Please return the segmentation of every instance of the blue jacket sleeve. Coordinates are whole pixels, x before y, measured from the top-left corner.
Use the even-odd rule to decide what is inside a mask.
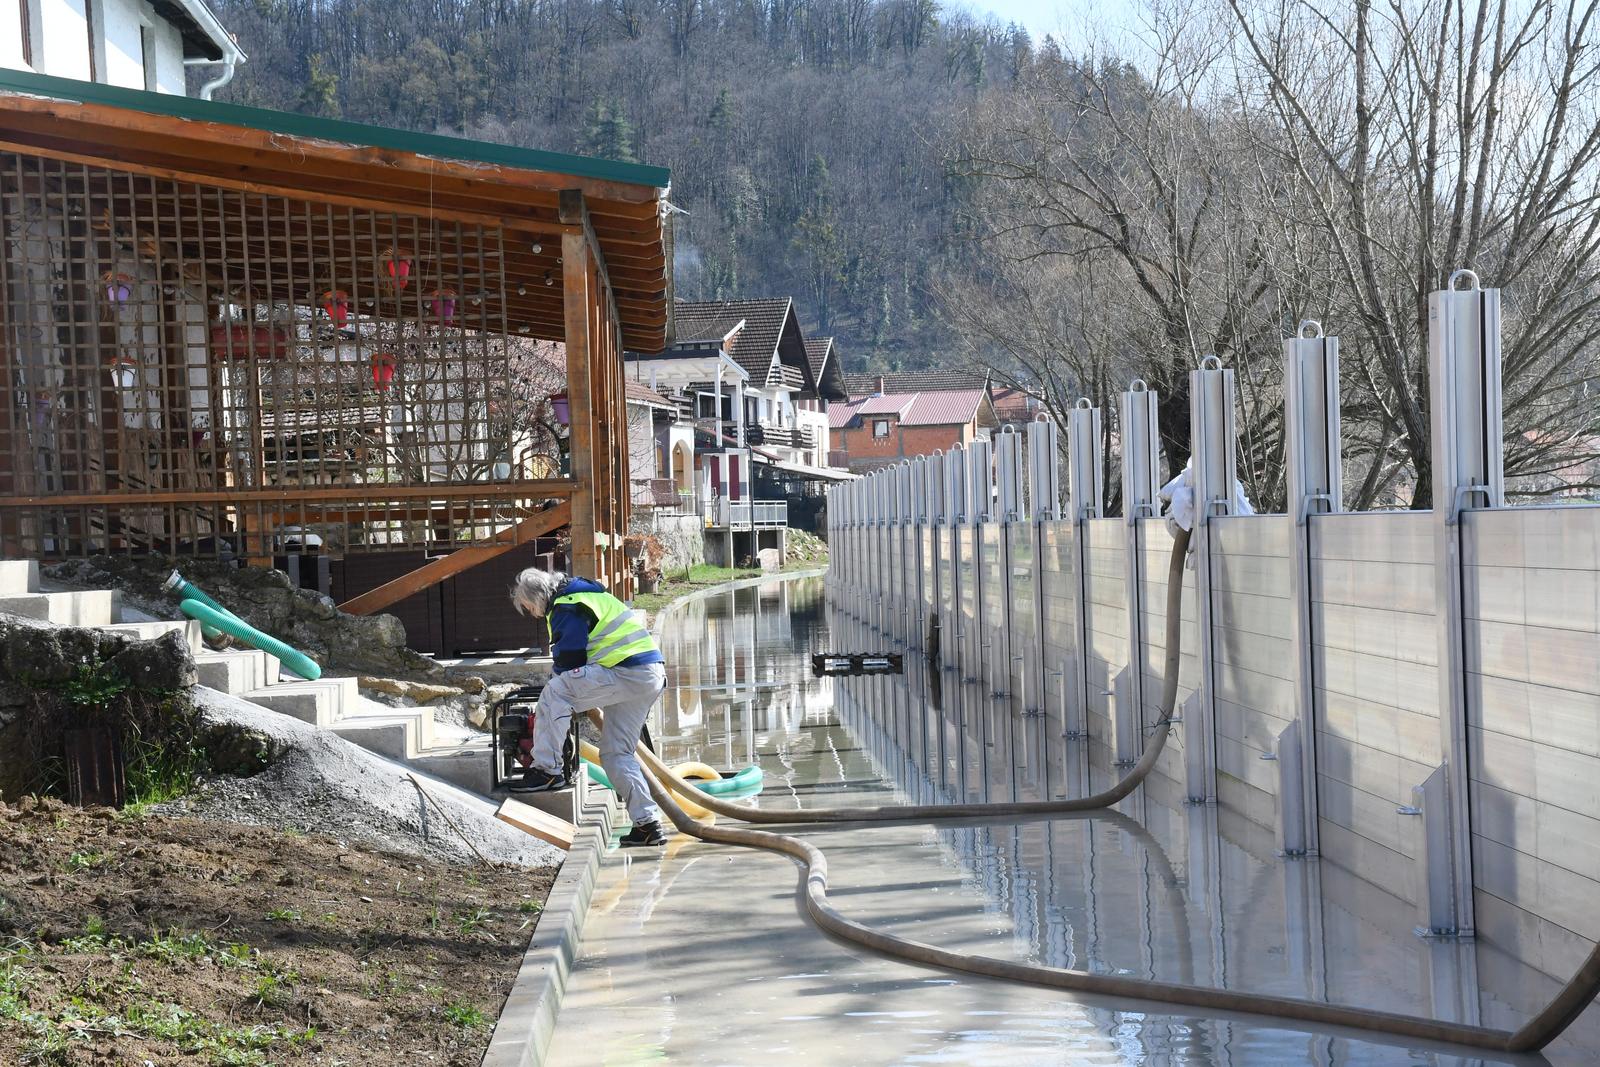
[[[587,647],[590,628],[590,622],[586,613],[567,605],[557,605],[549,617],[552,634],[551,652],[554,673],[559,674],[587,664]]]

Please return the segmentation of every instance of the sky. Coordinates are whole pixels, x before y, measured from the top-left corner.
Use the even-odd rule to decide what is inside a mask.
[[[1085,24],[1091,21],[1125,25],[1136,9],[1138,0],[965,0],[965,5],[975,13],[991,14],[1003,22],[1017,22],[1023,26],[1037,39],[1048,33],[1053,33],[1069,42],[1079,38]]]

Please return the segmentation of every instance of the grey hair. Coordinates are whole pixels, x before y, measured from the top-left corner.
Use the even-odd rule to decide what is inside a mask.
[[[548,572],[533,567],[520,572],[514,580],[510,592],[511,600],[518,611],[536,618],[547,616],[551,600],[567,576],[562,572]]]

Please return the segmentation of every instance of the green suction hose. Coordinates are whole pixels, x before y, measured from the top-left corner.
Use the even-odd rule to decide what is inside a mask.
[[[714,781],[694,781],[690,783],[701,792],[711,795],[741,799],[758,794],[764,788],[764,773],[759,766],[751,765],[730,777]],[[584,758],[591,779],[605,788],[615,790],[604,769],[596,763]]]
[[[304,653],[269,635],[265,634],[223,609],[216,608],[214,604],[191,598],[180,602],[180,609],[185,615],[217,630],[232,636],[255,648],[277,657],[282,665],[302,678],[312,680],[319,678],[321,673],[319,665]]]
[[[199,588],[182,577],[178,571],[174,570],[165,582],[162,588],[178,593],[180,600],[196,600],[226,615],[232,616],[231,612]],[[215,641],[224,635],[224,631],[202,622],[202,633],[207,640]]]

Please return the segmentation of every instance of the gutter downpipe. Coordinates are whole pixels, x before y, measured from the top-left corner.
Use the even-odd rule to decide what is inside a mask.
[[[183,64],[186,69],[193,66],[209,66],[220,62],[224,68],[217,77],[202,85],[198,94],[199,99],[211,100],[215,91],[229,84],[235,76],[237,65],[248,60],[234,38],[201,0],[181,0],[181,5],[195,22],[224,52],[222,60],[198,59],[184,59]]]

